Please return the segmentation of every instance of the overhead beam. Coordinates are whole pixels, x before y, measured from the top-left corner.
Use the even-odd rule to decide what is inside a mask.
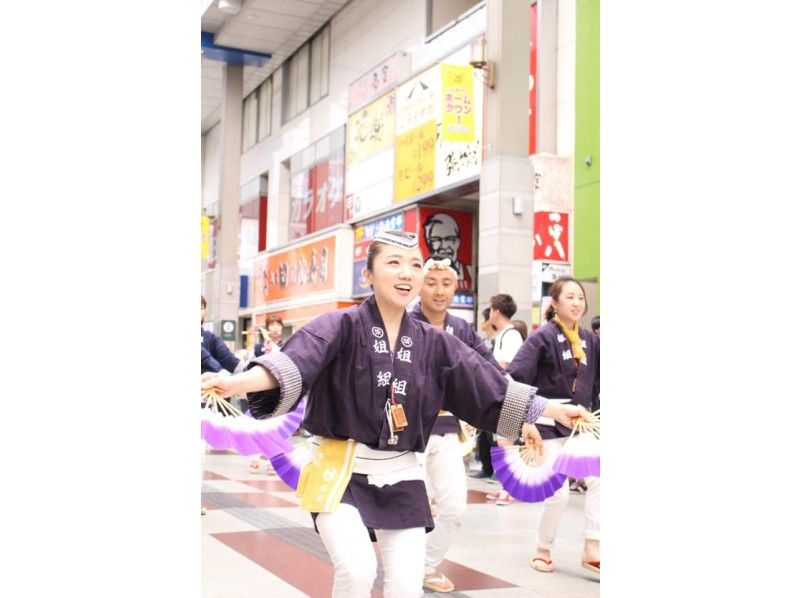
[[[209,59],[223,62],[227,64],[235,65],[248,66],[258,68],[262,67],[272,56],[272,54],[216,45],[214,42],[214,34],[210,32],[201,32],[201,41],[202,55]]]

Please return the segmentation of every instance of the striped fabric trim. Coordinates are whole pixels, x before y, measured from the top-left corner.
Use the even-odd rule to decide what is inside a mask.
[[[520,437],[522,426],[525,421],[528,414],[531,398],[534,396],[535,388],[522,383],[511,380],[508,385],[503,403],[501,409],[497,427],[497,433],[515,442]]]
[[[302,380],[300,372],[290,357],[284,353],[273,351],[255,359],[251,363],[265,367],[276,379],[280,387],[280,399],[277,406],[273,412],[268,417],[276,417],[287,413],[292,410],[298,401],[302,390]]]
[[[534,394],[531,401],[528,413],[525,421],[532,424],[536,423],[547,406],[549,402],[546,398]]]
[[[418,236],[414,233],[406,233],[410,236],[407,238],[380,231],[373,236],[373,242],[379,242],[401,248],[412,249],[420,246],[419,245]]]

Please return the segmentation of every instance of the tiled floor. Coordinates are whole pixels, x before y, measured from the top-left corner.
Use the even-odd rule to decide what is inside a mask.
[[[312,525],[310,516],[296,507],[298,502],[293,491],[274,475],[248,473],[248,458],[234,454],[213,452],[207,456],[201,503],[209,510],[201,519],[202,541],[202,594],[204,598],[330,597],[332,568],[326,552]],[[560,525],[558,539],[553,551],[553,559],[557,570],[550,574],[536,572],[527,564],[535,549],[534,525],[541,505],[516,502],[505,507],[485,502],[485,493],[499,488],[498,484],[469,479],[469,503],[464,526],[441,568],[455,582],[456,590],[449,597],[502,598],[525,596],[533,598],[598,598],[600,593],[599,576],[580,568],[580,555],[582,547],[583,496],[573,493]],[[372,597],[382,596],[379,575]],[[426,596],[446,595],[427,591]]]

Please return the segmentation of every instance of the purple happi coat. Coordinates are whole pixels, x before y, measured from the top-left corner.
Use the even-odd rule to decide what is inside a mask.
[[[482,357],[502,373],[502,369],[493,356],[492,352],[483,342],[469,323],[461,318],[445,313],[444,328],[446,332],[451,334],[473,349]],[[457,418],[451,415],[438,415],[432,434],[443,435],[447,433],[459,433],[459,426]],[[419,301],[410,312],[411,317],[422,322],[429,323],[421,308]]]
[[[424,452],[439,411],[443,408],[478,428],[494,431],[511,439],[518,439],[523,423],[536,421],[547,403],[535,395],[535,389],[509,379],[472,349],[444,330],[423,323],[404,313],[395,347],[389,347],[387,335],[375,299],[372,295],[360,305],[324,314],[306,325],[287,340],[281,352],[273,352],[253,360],[247,367],[261,366],[269,370],[279,383],[279,389],[247,394],[251,412],[257,419],[282,415],[292,410],[303,395],[309,393],[303,428],[315,435],[338,439],[353,439],[375,450]],[[374,529],[434,528],[423,480],[405,480],[379,487],[369,483],[368,475],[353,473],[341,501],[353,505],[371,534]],[[391,434],[386,415],[387,402],[391,396],[403,407],[408,426],[397,434],[397,444],[389,443]]]
[[[579,332],[586,358],[578,365],[572,353],[570,342],[555,321],[550,321],[529,335],[506,370],[515,380],[537,387],[537,393],[543,397],[554,399],[569,399],[569,404],[580,405],[591,411],[592,396],[598,396],[600,391],[600,358],[599,337],[593,333],[581,328]],[[555,426],[536,424],[544,439],[569,436],[571,430],[556,422]]]
[[[522,424],[531,416],[540,414],[544,402],[532,401],[535,389],[509,380],[493,365],[453,335],[404,314],[396,347],[390,350],[375,299],[371,296],[360,305],[324,314],[307,324],[287,340],[281,352],[267,354],[254,360],[248,367],[259,365],[268,369],[279,382],[281,393],[265,391],[248,394],[252,412],[256,417],[271,417],[284,414],[293,409],[303,394],[309,395],[303,427],[312,434],[339,439],[351,438],[375,449],[423,452],[440,409],[444,409],[480,429],[489,430],[513,439],[518,439]],[[397,445],[387,444],[390,434],[385,413],[386,400],[393,388],[398,402],[402,403],[409,426],[400,433]],[[375,360],[379,357],[384,359],[385,368]]]

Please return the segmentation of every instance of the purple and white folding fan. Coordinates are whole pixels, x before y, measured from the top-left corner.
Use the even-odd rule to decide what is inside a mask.
[[[276,436],[270,446],[270,450],[266,452],[266,456],[270,459],[272,466],[276,473],[287,485],[296,490],[300,474],[304,466],[311,460],[309,450],[305,444],[294,446],[285,439]]]
[[[268,454],[276,438],[288,438],[298,429],[304,417],[306,401],[304,397],[293,411],[282,416],[262,420],[258,420],[247,414],[243,414],[219,397],[211,396],[208,407],[201,409],[201,437],[215,450],[234,450],[243,455]]]
[[[529,502],[540,502],[551,496],[564,485],[567,476],[551,469],[558,452],[545,449],[542,457],[535,454],[532,448],[525,446],[512,445],[507,447],[498,446],[491,449],[491,460],[497,479],[505,490],[513,497],[519,500]]]
[[[600,425],[598,420],[591,422],[579,422],[566,442],[562,447],[553,465],[554,471],[564,474],[575,479],[582,479],[589,476],[600,477]],[[597,411],[594,415],[600,414]]]

